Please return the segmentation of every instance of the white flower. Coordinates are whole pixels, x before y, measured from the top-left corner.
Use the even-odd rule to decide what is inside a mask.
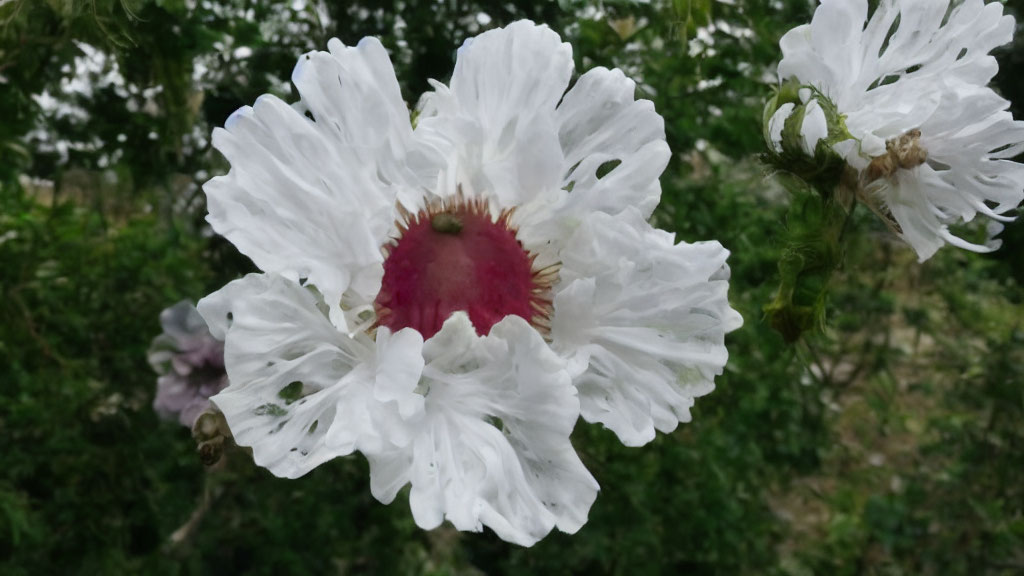
[[[939,0],[883,0],[868,20],[867,0],[823,0],[810,24],[791,29],[779,42],[784,56],[778,67],[780,80],[794,78],[804,86],[814,86],[836,106],[852,139],[836,143],[832,147],[860,172],[868,203],[915,249],[923,262],[946,242],[975,251],[989,251],[998,247],[997,241],[978,246],[953,235],[947,226],[972,220],[977,213],[1002,221],[1024,198],[1024,166],[1007,160],[1024,151],[1024,123],[1013,120],[1007,102],[986,86],[999,68],[990,50],[1011,41],[1015,20],[1002,14],[1002,4],[971,0],[954,5]]]
[[[233,282],[199,304],[215,335],[226,339],[225,358],[232,385],[215,398],[240,445],[252,446],[255,460],[279,476],[299,477],[326,460],[358,450],[370,460],[373,494],[387,503],[408,483],[415,522],[428,529],[447,519],[461,530],[480,530],[485,524],[506,540],[529,546],[555,527],[572,533],[583,525],[598,488],[568,440],[578,416],[604,423],[629,445],[639,445],[689,419],[693,398],[710,391],[726,360],[723,336],[742,322],[727,303],[727,253],[717,242],[675,245],[672,235],[655,230],[646,221],[660,199],[659,176],[670,158],[661,120],[650,102],[634,100],[635,85],[618,71],[600,68],[584,73],[566,93],[573,69],[570,47],[548,28],[524,21],[482,34],[461,47],[450,87],[439,83],[423,99],[414,131],[387,56],[377,39],[365,39],[352,49],[332,39],[329,51],[303,55],[292,77],[303,99],[292,107],[269,95],[234,114],[212,139],[233,169],[206,184],[211,223],[265,272]]]

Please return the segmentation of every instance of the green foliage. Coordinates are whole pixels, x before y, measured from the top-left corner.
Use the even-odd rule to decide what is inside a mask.
[[[41,207],[22,192],[4,188],[2,228],[5,241],[0,246],[4,275],[0,290],[0,363],[3,367],[0,412],[5,448],[0,459],[4,471],[3,498],[11,539],[0,540],[0,557],[14,560],[4,571],[48,572],[57,558],[75,559],[72,565],[84,571],[102,572],[129,564],[129,557],[158,546],[161,531],[171,527],[160,517],[158,492],[168,486],[154,481],[164,474],[195,478],[199,467],[175,468],[191,461],[188,447],[152,440],[167,437],[149,408],[151,381],[144,355],[155,316],[166,302],[200,289],[204,282],[203,271],[193,265],[200,252],[200,241],[173,229],[155,229],[153,217],[139,216],[114,228],[96,213],[67,204],[52,208]]]
[[[1021,286],[989,281],[1007,271],[995,262],[943,251],[910,277],[890,272],[874,276],[852,271],[855,266],[891,270],[910,265],[914,256],[870,247],[862,238],[851,254],[851,263],[837,281],[840,294],[835,306],[842,330],[809,346],[811,370],[829,394],[829,402],[844,406],[834,425],[847,436],[825,453],[820,477],[832,484],[822,501],[833,512],[821,547],[801,549],[798,562],[811,573],[856,574],[872,570],[889,574],[1018,574],[1022,536],[1019,517],[1024,507],[1024,495],[1012,478],[1022,465],[1020,445],[1024,390],[1020,387],[1022,361],[1021,328],[1024,324]],[[865,325],[873,327],[874,335],[865,335]]]
[[[1024,227],[1014,223],[1003,233],[1004,249],[986,257],[946,248],[923,266],[865,210],[853,215],[811,189],[782,185],[756,161],[764,146],[760,120],[782,32],[809,20],[812,3],[796,1],[550,2],[387,0],[315,3],[238,0],[14,1],[0,6],[0,290],[0,574],[378,573],[383,574],[1015,574],[1024,567],[1024,494],[1016,477],[1024,466],[1024,290],[1021,277]],[[235,110],[267,92],[294,100],[287,80],[297,57],[336,36],[351,45],[367,34],[379,36],[392,53],[404,96],[413,104],[432,78],[446,80],[464,38],[524,16],[548,23],[573,45],[577,69],[622,66],[661,113],[674,155],[662,181],[663,202],[654,220],[683,241],[720,240],[731,252],[731,299],[746,324],[727,339],[731,359],[713,394],[697,401],[693,422],[641,449],[624,448],[606,429],[580,424],[573,441],[603,490],[578,535],[553,534],[531,549],[517,548],[489,534],[459,534],[447,526],[428,533],[414,527],[404,493],[389,507],[372,499],[362,457],[338,458],[298,480],[280,480],[254,465],[246,451],[228,446],[220,463],[206,469],[187,430],[152,413],[155,377],[144,359],[162,308],[186,298],[195,300],[253,268],[232,246],[205,230],[202,182],[228,168],[209,146],[209,132]],[[800,330],[828,319],[827,327],[791,346],[772,328],[779,310]],[[1018,50],[1003,52],[1002,90],[1020,106],[1020,75],[1005,72]],[[273,412],[302,392],[298,382],[283,388]],[[827,242],[807,240],[811,230],[827,230]],[[65,108],[43,105],[44,91]],[[124,84],[106,81],[116,69]],[[71,82],[81,75],[92,91]]]

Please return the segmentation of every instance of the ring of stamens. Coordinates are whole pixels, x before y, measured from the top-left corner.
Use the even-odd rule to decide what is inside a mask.
[[[382,285],[374,304],[378,326],[385,326],[394,331],[410,327],[420,332],[425,339],[434,335],[453,312],[466,311],[478,335],[487,335],[493,326],[509,315],[518,315],[526,320],[545,336],[549,334],[552,309],[551,289],[558,277],[558,265],[538,266],[536,255],[525,249],[517,238],[518,229],[511,221],[515,209],[505,209],[494,215],[486,199],[464,197],[461,191],[454,196],[429,201],[423,209],[414,214],[398,206],[400,218],[395,224],[399,234],[382,247],[385,259]]]

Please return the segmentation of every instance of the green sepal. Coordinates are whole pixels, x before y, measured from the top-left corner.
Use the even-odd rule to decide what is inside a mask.
[[[787,342],[796,342],[805,332],[823,328],[825,324],[825,310],[831,277],[842,263],[844,252],[843,233],[851,215],[852,208],[831,197],[825,197],[799,178],[788,175],[780,179],[792,195],[791,206],[787,217],[785,243],[778,265],[779,287],[772,302],[763,307],[768,320]]]

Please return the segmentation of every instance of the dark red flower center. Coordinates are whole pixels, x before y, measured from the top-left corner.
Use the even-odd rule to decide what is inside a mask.
[[[379,324],[394,331],[410,327],[420,332],[426,340],[437,333],[450,315],[458,311],[466,312],[478,334],[487,335],[494,324],[509,315],[518,315],[542,329],[546,326],[551,307],[549,292],[554,272],[549,269],[534,272],[534,257],[516,240],[516,231],[509,223],[511,212],[505,211],[494,220],[484,200],[466,201],[459,196],[443,203],[437,203],[399,223],[400,237],[385,247],[386,256],[381,290],[374,302]]]

